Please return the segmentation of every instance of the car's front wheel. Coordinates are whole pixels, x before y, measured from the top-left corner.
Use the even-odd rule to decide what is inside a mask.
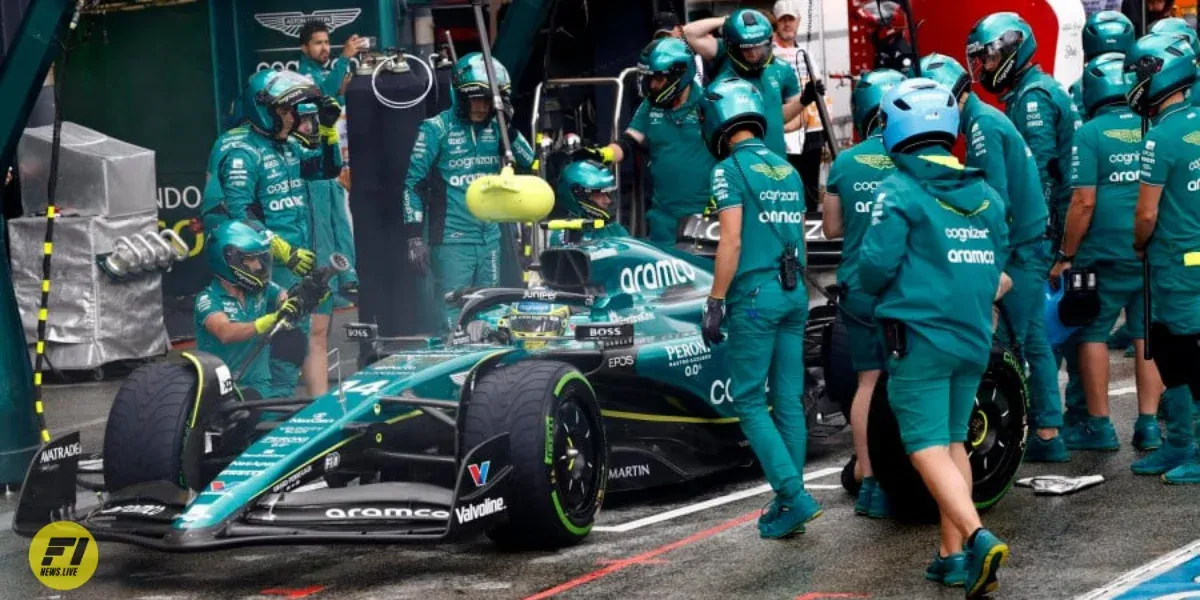
[[[596,394],[587,379],[571,365],[550,361],[529,361],[501,367],[481,377],[474,387],[467,409],[463,446],[469,449],[500,433],[509,432],[511,462],[513,467],[509,488],[519,495],[519,501],[510,502],[508,524],[489,531],[488,536],[501,545],[526,548],[555,549],[578,543],[589,534],[605,493],[608,470],[608,447]]]

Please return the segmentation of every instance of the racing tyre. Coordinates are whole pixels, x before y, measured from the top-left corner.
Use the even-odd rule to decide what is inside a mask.
[[[1011,487],[1024,455],[1028,398],[1026,382],[1015,358],[1010,352],[994,351],[988,368],[982,378],[968,427],[967,451],[971,462],[973,479],[973,498],[977,509],[984,510],[996,504]],[[881,377],[872,401],[868,425],[868,445],[875,477],[886,492],[894,514],[900,520],[930,523],[937,521],[939,513],[936,503],[906,454],[887,395],[887,373]]]
[[[139,367],[125,381],[116,394],[108,417],[103,444],[103,467],[106,488],[112,492],[137,484],[156,481],[174,482],[200,490],[207,482],[185,481],[185,471],[198,472],[185,466],[185,457],[200,455],[185,451],[189,432],[189,422],[197,394],[197,373],[191,366],[172,362],[156,362]]]
[[[519,490],[520,500],[509,503],[509,523],[488,532],[488,536],[502,546],[535,549],[555,549],[578,543],[589,534],[604,496],[607,482],[609,450],[598,403],[591,385],[580,372],[568,364],[549,361],[531,361],[498,368],[480,378],[470,396],[464,428],[463,449],[469,449],[498,434],[508,432],[510,436],[510,457],[513,467],[508,489]]]
[[[824,373],[825,391],[828,397],[841,411],[848,424],[850,421],[851,407],[857,388],[857,376],[851,360],[849,338],[840,309],[832,322],[826,325],[822,338],[822,361]]]

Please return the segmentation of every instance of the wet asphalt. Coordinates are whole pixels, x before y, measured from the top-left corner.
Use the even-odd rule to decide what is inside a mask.
[[[841,490],[837,473],[809,480],[809,489],[825,506],[825,514],[810,524],[806,533],[785,541],[759,540],[753,520],[771,496],[760,494],[623,532],[595,531],[584,544],[554,553],[503,553],[485,539],[444,546],[320,546],[248,548],[187,555],[167,554],[111,543],[101,543],[99,567],[91,581],[75,591],[58,592],[42,586],[30,572],[27,541],[9,530],[15,496],[0,499],[0,598],[72,598],[170,600],[209,598],[346,598],[357,599],[524,598],[544,592],[564,598],[770,598],[814,600],[821,598],[961,598],[962,589],[943,589],[922,579],[923,570],[936,548],[937,528],[854,516],[853,499]],[[1114,352],[1112,414],[1123,445],[1116,453],[1076,453],[1066,465],[1025,465],[1020,474],[1104,475],[1106,483],[1067,497],[1037,497],[1028,489],[1015,488],[992,510],[983,515],[985,524],[1008,542],[1014,554],[1001,573],[1001,587],[995,598],[1070,598],[1105,585],[1126,572],[1200,538],[1200,488],[1166,486],[1156,478],[1134,476],[1128,466],[1138,455],[1129,445],[1136,406],[1129,360]],[[763,485],[761,474],[748,470],[674,488],[608,499],[597,525],[612,527]],[[55,434],[80,429],[86,451],[99,451],[109,404],[120,381],[46,387],[47,417]],[[841,468],[851,451],[848,429],[813,439],[807,473]]]

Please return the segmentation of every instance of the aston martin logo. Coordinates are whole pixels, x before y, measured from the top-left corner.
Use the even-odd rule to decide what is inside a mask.
[[[334,9],[316,10],[308,14],[299,11],[264,13],[254,15],[256,21],[266,28],[280,32],[291,37],[299,37],[299,33],[304,24],[311,20],[323,21],[329,28],[331,33],[337,29],[355,21],[361,13],[361,8],[348,8],[346,9]]]
[[[776,166],[758,163],[751,166],[751,170],[761,174],[775,181],[781,181],[786,178],[789,174],[793,172],[793,168],[790,165]]]
[[[1200,131],[1196,131],[1188,134],[1182,138],[1184,142],[1194,145],[1200,146]]]
[[[1106,130],[1102,133],[1107,137],[1126,143],[1134,143],[1142,141],[1142,135],[1140,129],[1115,129],[1113,130]]]
[[[885,170],[894,168],[894,162],[886,155],[879,155],[865,154],[863,155],[856,155],[854,158],[856,162],[873,168],[879,170]]]

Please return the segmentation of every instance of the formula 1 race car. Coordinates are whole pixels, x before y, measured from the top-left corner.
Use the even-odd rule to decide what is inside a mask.
[[[611,239],[547,250],[539,256],[540,284],[530,288],[465,290],[450,295],[460,311],[453,338],[420,340],[379,337],[372,325],[349,325],[347,336],[380,348],[380,358],[325,395],[311,400],[250,400],[242,398],[226,365],[211,355],[189,350],[140,368],[127,379],[114,400],[105,435],[101,483],[80,472],[81,449],[77,432],[55,439],[36,454],[26,478],[14,523],[16,532],[30,537],[50,521],[71,517],[97,537],[178,552],[254,544],[417,542],[462,538],[483,532],[506,547],[558,548],[584,540],[607,493],[674,483],[754,462],[733,410],[724,346],[707,347],[699,336],[701,309],[712,280],[708,259],[630,238]],[[832,331],[832,309],[810,322],[807,359],[820,363],[822,334]],[[105,491],[100,505],[76,516],[76,487]],[[1019,444],[996,426],[978,436]],[[802,399],[811,418],[815,398],[811,389]]]

